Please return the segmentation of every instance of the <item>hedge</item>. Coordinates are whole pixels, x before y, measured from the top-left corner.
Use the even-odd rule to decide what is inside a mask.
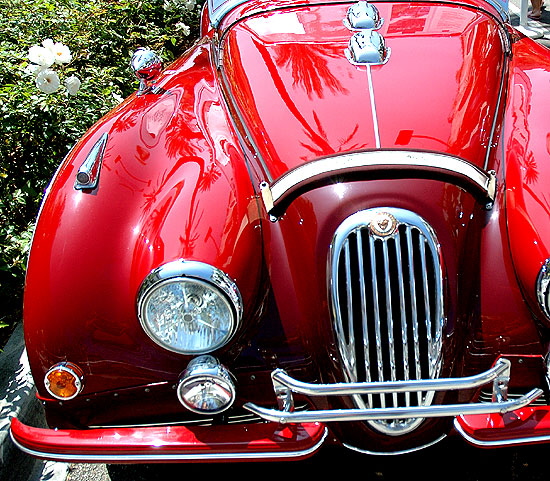
[[[34,224],[43,193],[58,165],[80,136],[97,120],[137,88],[138,82],[128,67],[132,52],[143,45],[152,48],[168,63],[187,49],[197,36],[201,5],[192,0],[0,0],[0,162],[0,306],[0,340],[20,318],[26,260]],[[37,77],[37,65],[32,62],[45,46],[58,48],[58,62]]]

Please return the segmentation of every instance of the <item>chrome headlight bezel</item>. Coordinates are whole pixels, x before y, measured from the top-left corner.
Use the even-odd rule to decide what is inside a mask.
[[[208,264],[196,261],[177,260],[163,265],[151,272],[143,281],[137,297],[137,310],[140,323],[148,337],[158,345],[170,351],[187,355],[198,355],[212,352],[226,345],[232,338],[241,322],[243,309],[242,298],[234,281],[224,272]],[[148,313],[148,306],[153,296],[162,289],[178,283],[183,284],[188,284],[218,296],[220,305],[225,306],[228,312],[227,325],[223,327],[225,334],[207,346],[199,347],[187,347],[169,342],[160,335],[153,328]],[[183,318],[178,321],[184,323]]]
[[[540,307],[542,311],[549,320],[550,318],[550,259],[547,259],[543,264],[541,268],[537,277],[536,286],[536,293],[538,302]]]

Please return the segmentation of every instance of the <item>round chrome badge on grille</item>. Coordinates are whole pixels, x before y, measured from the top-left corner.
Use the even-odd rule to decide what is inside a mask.
[[[398,225],[396,218],[392,215],[386,212],[380,212],[374,215],[376,216],[369,222],[369,228],[373,235],[380,237],[387,237],[391,236],[396,232]]]

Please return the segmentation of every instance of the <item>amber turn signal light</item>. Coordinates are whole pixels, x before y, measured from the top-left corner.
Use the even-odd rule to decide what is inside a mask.
[[[65,362],[56,364],[49,369],[45,376],[44,382],[46,389],[54,398],[62,400],[69,400],[74,398],[82,391],[83,385],[83,372],[75,363]]]

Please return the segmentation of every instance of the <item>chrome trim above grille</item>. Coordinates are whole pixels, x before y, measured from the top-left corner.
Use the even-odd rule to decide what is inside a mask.
[[[398,174],[412,178],[431,178],[444,175],[450,182],[463,186],[486,203],[486,208],[491,208],[496,194],[496,174],[492,171],[485,171],[463,159],[443,153],[389,150],[376,150],[350,153],[322,158],[305,163],[289,171],[270,184],[266,182],[259,184],[265,208],[270,215],[280,216],[288,204],[303,192],[313,189],[335,177],[350,175],[346,180],[352,181],[373,178],[393,178]]]

